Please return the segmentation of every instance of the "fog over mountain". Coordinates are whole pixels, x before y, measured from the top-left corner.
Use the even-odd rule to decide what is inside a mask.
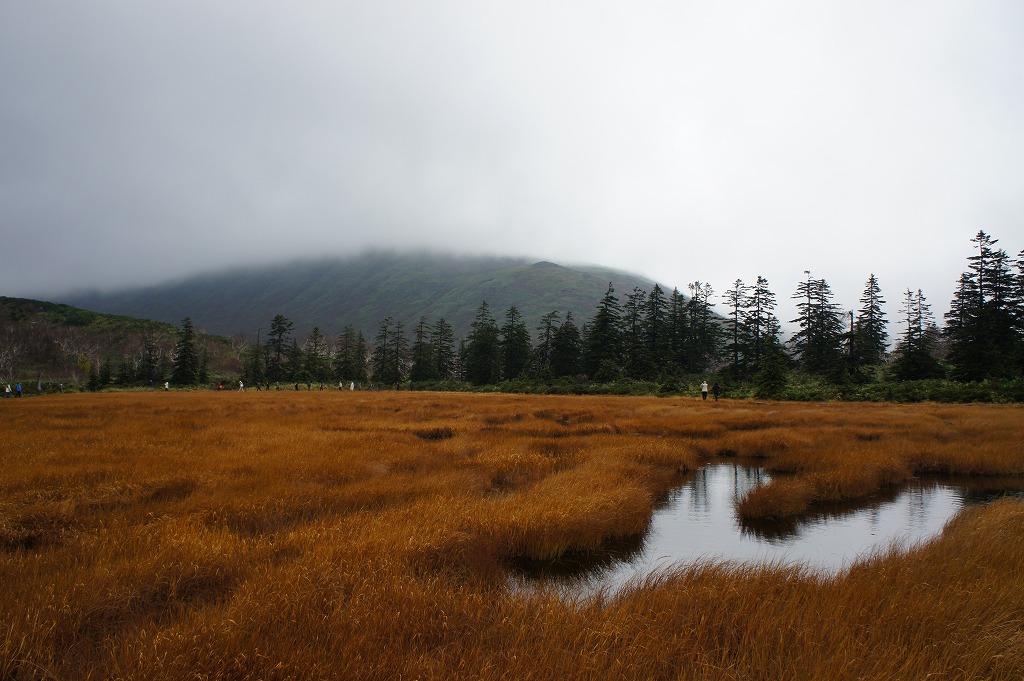
[[[542,315],[557,310],[563,320],[569,311],[580,324],[590,318],[610,282],[621,299],[637,286],[649,292],[654,283],[638,275],[592,266],[568,267],[549,262],[509,258],[459,257],[434,254],[404,255],[378,252],[352,258],[294,262],[275,266],[234,269],[185,279],[172,283],[111,293],[80,294],[65,297],[70,304],[94,311],[145,318],[177,324],[188,315],[197,327],[216,334],[254,336],[260,328],[266,331],[273,316],[281,313],[295,324],[297,333],[307,333],[314,325],[333,337],[349,324],[371,337],[381,320],[389,316],[404,325],[408,336],[423,315],[430,324],[442,317],[454,326],[457,334],[464,337],[482,302],[487,302],[492,316],[500,322],[508,306],[516,306],[530,330],[538,325]]]
[[[0,4],[0,295],[53,299],[73,290],[146,286],[229,268],[265,266],[296,258],[349,257],[369,249],[426,249],[463,254],[598,263],[666,282],[706,281],[721,294],[736,280],[766,276],[780,299],[780,319],[794,319],[790,297],[807,270],[829,281],[840,306],[854,308],[870,272],[877,275],[895,318],[901,290],[922,288],[939,316],[947,308],[974,234],[982,228],[1016,252],[1024,240],[1024,3],[1000,0],[703,2],[448,1],[308,2],[286,4],[264,0],[141,2],[35,0]]]

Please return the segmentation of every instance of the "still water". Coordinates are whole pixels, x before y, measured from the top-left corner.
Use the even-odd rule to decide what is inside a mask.
[[[820,572],[836,573],[860,558],[895,545],[907,548],[939,534],[948,520],[967,504],[983,503],[1003,494],[1021,495],[1022,480],[922,480],[853,504],[830,506],[793,522],[756,525],[742,524],[736,515],[736,505],[751,489],[769,481],[769,476],[759,469],[731,464],[716,464],[703,467],[666,498],[655,511],[648,532],[642,537],[612,545],[597,554],[553,564],[534,564],[524,568],[524,574],[578,593],[619,589],[629,581],[678,565],[700,561],[720,561],[795,564]]]

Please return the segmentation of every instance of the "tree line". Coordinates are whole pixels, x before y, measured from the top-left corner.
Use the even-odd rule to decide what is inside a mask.
[[[748,382],[761,395],[778,395],[793,371],[841,385],[940,378],[962,381],[1021,377],[1024,369],[1024,250],[1014,260],[988,233],[979,231],[941,330],[921,289],[901,292],[899,318],[891,325],[882,307],[886,303],[878,277],[869,274],[856,310],[845,311],[836,303],[829,282],[808,272],[791,296],[796,302],[795,334],[783,342],[776,296],[762,275],[749,284],[739,278],[719,297],[708,282],[689,283],[687,296],[676,288],[667,294],[657,283],[648,291],[636,288],[620,297],[611,282],[589,318],[581,322],[570,312],[550,311],[531,329],[515,305],[496,313],[482,301],[465,338],[456,339],[449,321],[422,317],[411,330],[390,316],[382,320],[372,341],[349,325],[336,339],[327,339],[317,326],[303,341],[293,336],[294,324],[283,315],[274,316],[266,340],[258,337],[242,358],[242,379],[251,383],[335,381],[391,387],[459,382],[479,386],[518,381],[585,381],[593,383],[632,381],[671,384],[686,376],[711,373],[734,382]],[[199,381],[201,368],[190,320],[186,318],[175,354],[174,381],[185,384]],[[716,300],[724,305],[722,313],[714,310]]]

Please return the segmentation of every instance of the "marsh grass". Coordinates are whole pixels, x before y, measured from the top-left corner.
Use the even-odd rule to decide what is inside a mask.
[[[739,511],[750,518],[795,517],[819,503],[865,497],[924,473],[1024,475],[1022,409],[1010,406],[735,403],[677,399],[397,393],[147,393],[58,396],[0,404],[5,443],[0,461],[0,679],[82,678],[367,679],[420,678],[867,679],[1017,679],[1024,674],[1024,502],[1007,500],[962,512],[934,542],[870,555],[839,575],[822,576],[791,567],[701,563],[657,574],[616,593],[575,600],[554,589],[508,589],[509,561],[585,553],[615,539],[643,533],[658,498],[703,461],[723,454],[766,467],[774,479],[742,500]]]

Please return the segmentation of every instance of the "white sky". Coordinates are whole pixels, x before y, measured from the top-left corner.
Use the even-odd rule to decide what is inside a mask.
[[[386,247],[524,256],[566,263],[587,262],[638,272],[673,287],[702,279],[722,294],[736,278],[768,277],[785,321],[793,316],[790,299],[805,269],[829,281],[840,306],[855,308],[869,273],[878,275],[894,322],[901,290],[921,288],[941,320],[978,229],[989,231],[1013,256],[1024,247],[1024,4],[1018,0],[838,1],[466,1],[64,0],[0,0],[0,294],[55,299],[71,290],[142,285],[225,267]]]

